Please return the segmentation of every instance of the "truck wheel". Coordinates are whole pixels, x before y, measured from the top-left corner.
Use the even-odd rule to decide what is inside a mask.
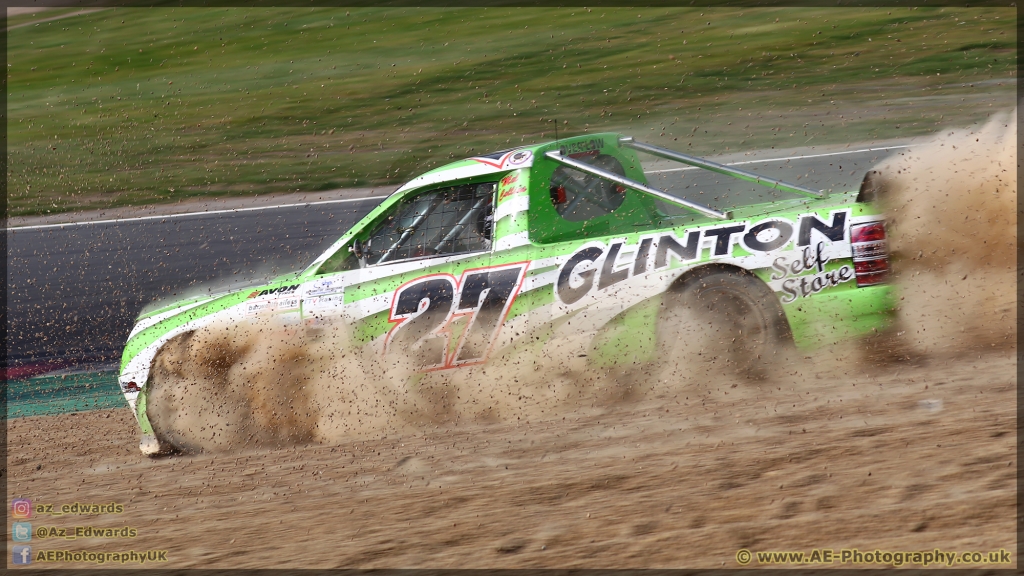
[[[663,349],[663,354],[672,354],[666,348],[685,346],[692,350],[696,349],[701,361],[720,363],[746,377],[759,379],[767,376],[768,364],[773,355],[787,347],[792,341],[791,332],[778,299],[762,281],[750,275],[728,270],[712,269],[706,272],[698,272],[664,294],[664,314],[659,320],[659,342]]]

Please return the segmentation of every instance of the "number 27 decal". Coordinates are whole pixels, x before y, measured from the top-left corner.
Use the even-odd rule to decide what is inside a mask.
[[[512,264],[466,270],[458,281],[452,274],[436,274],[418,278],[400,286],[394,294],[389,319],[394,325],[386,337],[384,355],[403,353],[418,359],[424,369],[433,370],[483,363],[489,355],[511,306],[521,287],[529,263],[521,262]],[[453,322],[465,316],[466,322],[457,340],[452,347]]]

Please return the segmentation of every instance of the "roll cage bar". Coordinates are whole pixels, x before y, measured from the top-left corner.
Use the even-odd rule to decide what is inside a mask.
[[[823,198],[827,195],[822,192],[753,173],[675,151],[636,141],[633,137],[624,137],[619,139],[620,145],[653,155],[758,184],[814,198]],[[716,219],[729,219],[731,214],[674,196],[666,192],[614,173],[561,155],[560,151],[547,151],[544,156],[554,161],[574,169],[652,196],[664,201]]]

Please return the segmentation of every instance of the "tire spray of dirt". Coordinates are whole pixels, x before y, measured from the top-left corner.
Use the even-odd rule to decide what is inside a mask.
[[[372,345],[352,346],[348,325],[341,321],[311,330],[297,326],[284,326],[277,317],[269,316],[235,324],[213,324],[171,340],[159,351],[149,383],[147,414],[158,436],[184,451],[225,451],[247,447],[270,447],[313,442],[330,443],[345,439],[374,438],[432,427],[449,427],[472,422],[526,422],[583,406],[591,407],[623,396],[606,370],[587,370],[584,359],[589,338],[581,336],[547,339],[543,346],[501,354],[486,364],[453,370],[419,373],[415,354],[389,354],[386,360]]]

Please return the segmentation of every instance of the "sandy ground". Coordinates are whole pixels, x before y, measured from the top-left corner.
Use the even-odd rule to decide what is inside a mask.
[[[736,567],[736,550],[876,549],[1014,551],[1016,362],[1012,349],[949,358],[920,358],[848,373],[801,374],[796,385],[781,372],[771,381],[680,393],[677,398],[653,398],[606,409],[578,411],[562,418],[528,423],[424,430],[414,435],[335,445],[149,459],[138,453],[136,425],[127,409],[9,421],[10,497],[29,497],[39,503],[123,503],[123,515],[33,518],[33,525],[135,527],[137,539],[33,540],[34,550],[168,550],[168,567],[400,567]]]

